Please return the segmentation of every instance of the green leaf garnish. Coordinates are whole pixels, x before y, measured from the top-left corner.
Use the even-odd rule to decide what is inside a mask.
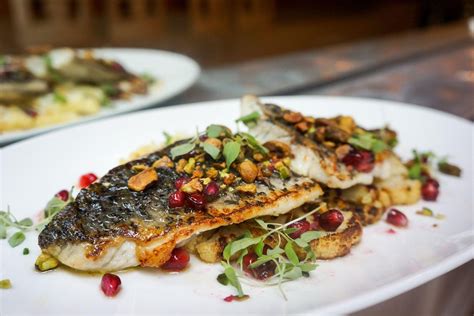
[[[232,163],[236,160],[240,153],[241,146],[239,142],[234,141],[230,141],[224,145],[223,152],[224,157],[225,157],[227,168],[229,168]]]
[[[144,73],[140,75],[140,78],[145,81],[148,85],[152,84],[157,81],[156,80],[152,75],[148,73]]]
[[[246,141],[250,148],[251,148],[258,151],[263,154],[268,154],[269,150],[265,147],[261,145],[255,137],[250,134],[243,132],[241,132],[237,135],[239,135]]]
[[[63,95],[58,92],[54,91],[56,92],[53,92],[53,97],[54,101],[60,103],[64,104],[67,103],[67,98]]]
[[[173,140],[173,136],[165,131],[163,131],[163,134],[165,138],[165,145],[167,146],[171,144]]]
[[[287,257],[293,265],[297,265],[299,262],[298,256],[297,255],[293,248],[292,243],[293,242],[287,242],[287,244],[285,246],[285,253]]]
[[[9,245],[13,248],[19,245],[25,240],[25,236],[23,232],[21,231],[19,231],[17,232],[11,236],[8,240]]]
[[[7,230],[4,224],[0,224],[0,239],[6,239],[7,235]]]
[[[349,138],[348,143],[356,147],[374,152],[374,153],[378,153],[383,151],[389,148],[389,147],[386,143],[379,139],[373,134],[368,132],[364,133],[355,135]]]
[[[31,218],[25,218],[18,222],[19,225],[27,227],[31,227],[33,224],[33,222]]]
[[[23,251],[23,255],[28,255],[30,251],[29,252],[29,248],[24,248]]]
[[[172,148],[171,148],[170,152],[172,156],[172,159],[175,159],[176,157],[184,155],[190,152],[195,148],[196,144],[194,143],[183,143],[185,144],[178,145]]]
[[[208,154],[215,160],[217,159],[220,153],[220,149],[215,146],[211,144],[207,143],[202,143],[202,146],[205,152]]]
[[[232,135],[231,131],[226,127],[222,125],[210,124],[206,129],[206,133],[208,137],[213,138],[217,138],[222,136],[226,136],[228,137]]]
[[[235,271],[233,267],[229,264],[225,262],[221,262],[224,267],[224,273],[228,280],[231,285],[236,288],[238,292],[238,296],[241,297],[245,295],[243,292],[242,288]]]
[[[257,111],[255,111],[251,113],[243,116],[237,119],[236,122],[240,122],[239,121],[247,125],[248,124],[254,122],[256,122],[260,117],[260,113]]]
[[[229,284],[229,280],[226,275],[227,274],[223,273],[217,276],[217,280],[220,284],[225,285],[225,286]]]

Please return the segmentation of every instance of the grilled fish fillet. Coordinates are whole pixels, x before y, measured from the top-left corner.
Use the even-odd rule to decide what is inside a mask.
[[[253,160],[250,148],[245,147],[229,169],[225,169],[225,159],[221,156],[216,160],[203,153],[201,147],[197,146],[193,151],[185,155],[171,159],[172,149],[188,141],[184,140],[144,157],[119,166],[111,170],[97,182],[80,191],[75,201],[67,205],[65,209],[58,213],[39,235],[39,244],[43,251],[55,257],[64,264],[75,269],[87,271],[114,271],[136,266],[159,267],[169,259],[172,251],[175,247],[183,244],[194,235],[223,226],[241,222],[257,216],[283,214],[309,201],[313,201],[323,193],[321,187],[311,179],[291,173],[288,178],[282,179],[277,172],[267,176],[259,175],[251,184],[242,180],[241,160],[252,161],[257,167],[263,162]],[[168,201],[170,194],[176,191],[176,180],[184,175],[205,183],[212,179],[220,185],[221,189],[217,199],[210,202],[201,210],[187,206],[171,208]],[[146,172],[157,178],[140,191],[130,184],[131,179]],[[220,169],[218,173],[210,172],[214,167]],[[225,137],[221,137],[219,141],[226,142]],[[229,178],[234,180],[229,184]]]
[[[294,155],[291,164],[291,169],[298,174],[308,176],[329,187],[343,189],[359,184],[373,184],[374,177],[385,179],[395,176],[406,175],[407,170],[398,157],[390,150],[386,150],[376,155],[374,169],[365,173],[350,168],[341,161],[336,146],[345,145],[347,149],[351,148],[347,141],[353,131],[357,127],[350,117],[339,117],[340,124],[335,124],[336,119],[318,119],[310,117],[303,117],[307,121],[302,120],[300,113],[290,111],[273,104],[264,104],[256,97],[252,95],[245,95],[241,101],[241,111],[243,116],[256,111],[261,114],[261,118],[254,124],[249,127],[252,134],[262,143],[277,140],[289,145]],[[310,126],[322,129],[325,139],[320,140],[309,137],[305,133]],[[300,120],[300,124],[295,123]]]

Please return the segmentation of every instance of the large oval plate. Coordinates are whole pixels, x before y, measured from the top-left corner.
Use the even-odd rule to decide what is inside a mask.
[[[193,258],[190,268],[184,273],[173,275],[150,269],[136,269],[121,274],[123,289],[115,299],[107,299],[99,289],[100,277],[72,272],[65,269],[43,274],[33,271],[34,260],[39,253],[35,233],[28,234],[25,244],[12,249],[6,241],[0,241],[1,266],[0,279],[11,278],[13,289],[0,291],[0,314],[134,314],[189,314],[198,312],[205,314],[244,314],[316,313],[346,313],[355,311],[379,302],[415,287],[472,259],[473,250],[472,221],[472,123],[444,113],[405,104],[365,99],[326,97],[276,97],[265,99],[316,116],[343,114],[354,116],[361,125],[368,127],[379,127],[387,123],[399,132],[400,145],[396,150],[407,159],[412,149],[431,150],[440,155],[449,155],[451,161],[461,166],[463,170],[462,179],[440,175],[441,193],[438,202],[424,202],[408,207],[400,207],[409,217],[410,223],[407,229],[397,229],[395,234],[386,233],[390,226],[383,221],[365,229],[362,242],[346,257],[330,261],[322,261],[311,277],[288,283],[282,286],[289,300],[285,301],[276,287],[268,288],[243,285],[251,298],[245,302],[227,303],[222,300],[234,291],[230,288],[222,286],[214,280],[221,271],[220,265],[204,264]],[[1,204],[4,208],[8,206],[20,217],[32,216],[42,208],[51,196],[61,189],[70,187],[85,171],[103,174],[134,149],[151,141],[162,142],[162,131],[194,133],[196,125],[201,129],[211,122],[234,126],[234,119],[239,116],[238,100],[227,100],[157,109],[80,125],[37,137],[6,147],[0,151],[1,193]],[[447,216],[443,221],[414,214],[423,205]],[[30,247],[31,253],[27,256],[21,255],[23,247]]]
[[[111,106],[101,109],[101,111],[95,114],[82,117],[76,120],[44,127],[12,132],[0,133],[0,145],[62,127],[96,119],[145,108],[155,105],[179,94],[187,89],[198,79],[200,72],[200,67],[195,61],[183,55],[165,51],[148,49],[112,48],[103,48],[99,49],[92,49],[97,57],[110,58],[119,61],[129,71],[135,74],[141,74],[146,73],[151,75],[160,81],[160,85],[145,96],[135,96],[128,100],[114,101]]]

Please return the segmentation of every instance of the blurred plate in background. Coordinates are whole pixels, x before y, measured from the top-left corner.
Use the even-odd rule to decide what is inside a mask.
[[[124,100],[114,101],[111,106],[102,108],[97,114],[82,117],[76,120],[40,128],[36,128],[22,131],[8,132],[0,135],[0,145],[6,144],[21,139],[65,126],[75,124],[100,118],[150,107],[155,105],[179,94],[191,86],[198,79],[200,72],[200,67],[195,61],[183,55],[165,51],[148,49],[135,49],[125,48],[121,49],[109,48],[94,49],[95,56],[99,57],[108,58],[116,60],[132,73],[139,74],[146,73],[157,79],[160,83],[157,89],[150,90],[149,94],[144,96],[137,95],[128,100]]]

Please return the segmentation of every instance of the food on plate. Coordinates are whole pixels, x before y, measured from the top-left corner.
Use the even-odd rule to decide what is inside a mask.
[[[52,50],[39,55],[19,56],[0,56],[0,133],[46,126],[76,119],[82,116],[94,114],[110,104],[111,100],[128,99],[133,96],[147,94],[156,80],[148,75],[139,75],[130,73],[117,61],[95,57],[93,51],[87,50],[75,50],[66,48]]]
[[[283,224],[290,222],[296,218],[303,217],[303,219],[288,227],[298,229],[289,236],[296,239],[306,232],[311,231],[317,231],[321,234],[317,239],[311,240],[309,244],[317,259],[331,259],[345,255],[350,251],[351,247],[359,242],[362,236],[362,226],[357,216],[352,211],[344,211],[336,209],[328,209],[328,206],[324,204],[318,211],[309,216],[304,217],[305,214],[321,205],[313,203],[308,203],[286,214],[281,215],[275,218],[267,217],[261,218],[266,222],[278,223]],[[202,260],[209,263],[215,263],[220,262],[223,258],[223,252],[226,245],[242,236],[248,231],[254,236],[260,236],[266,232],[254,220],[250,220],[243,223],[219,228],[205,233],[196,237],[186,245],[187,249],[198,256]],[[271,249],[275,248],[276,240],[270,236],[263,241]],[[303,258],[308,254],[300,247],[296,249],[298,257]],[[340,218],[332,219],[334,213]],[[283,247],[287,244],[283,242]]]
[[[312,180],[292,173],[287,166],[291,158],[287,155],[279,155],[277,161],[269,161],[272,151],[261,145],[251,136],[245,133],[232,134],[225,126],[212,125],[207,128],[207,132],[190,139],[180,141],[140,159],[118,166],[97,181],[80,191],[74,202],[68,204],[45,228],[39,236],[39,244],[44,252],[55,257],[64,264],[79,270],[94,271],[113,271],[135,266],[160,267],[169,260],[174,248],[196,234],[222,226],[238,223],[258,216],[283,214],[307,202],[313,201],[323,194],[320,186]],[[274,163],[281,163],[280,168],[271,168]]]
[[[308,176],[329,187],[344,189],[357,184],[372,184],[375,177],[383,179],[406,174],[406,169],[391,149],[397,142],[396,133],[388,128],[370,131],[357,126],[355,121],[349,116],[340,116],[328,119],[305,116],[301,113],[285,109],[273,104],[263,104],[256,96],[247,95],[242,98],[241,105],[242,115],[250,117],[255,113],[257,117],[248,124],[250,132],[262,143],[269,141],[278,141],[292,148],[295,156],[292,160],[291,169],[299,174]]]
[[[41,231],[38,239],[42,252],[35,262],[36,270],[48,271],[62,264],[83,271],[111,272],[138,266],[160,268],[165,271],[176,272],[186,270],[192,253],[206,263],[221,263],[223,272],[216,278],[221,284],[234,286],[238,294],[225,297],[225,302],[247,300],[240,280],[244,278],[256,280],[270,286],[293,280],[308,276],[317,266],[316,259],[330,260],[347,255],[362,240],[364,226],[377,223],[385,216],[385,222],[400,230],[410,228],[409,217],[394,206],[415,203],[422,198],[427,201],[437,201],[440,186],[433,169],[435,157],[431,152],[419,153],[415,151],[412,159],[405,163],[395,154],[396,133],[388,128],[369,130],[359,127],[352,117],[316,118],[270,104],[263,104],[254,96],[244,96],[242,100],[242,117],[236,120],[248,126],[250,132],[233,132],[223,125],[211,125],[193,137],[172,136],[164,132],[166,143],[162,146],[151,144],[140,148],[121,164],[100,178],[89,171],[79,178],[78,184],[81,191],[74,197],[72,191],[60,190],[46,206],[43,220],[36,224],[29,218],[18,221],[9,211],[0,213],[0,238],[6,238],[10,227],[19,230],[7,240],[15,248],[25,240],[24,231],[35,229]],[[106,296],[115,296],[121,289],[121,279],[116,275],[107,273],[102,278],[101,289]],[[461,176],[461,170],[444,159],[437,166],[442,173]],[[424,207],[418,214],[439,219],[444,216]],[[394,235],[397,230],[390,228],[386,232]]]

